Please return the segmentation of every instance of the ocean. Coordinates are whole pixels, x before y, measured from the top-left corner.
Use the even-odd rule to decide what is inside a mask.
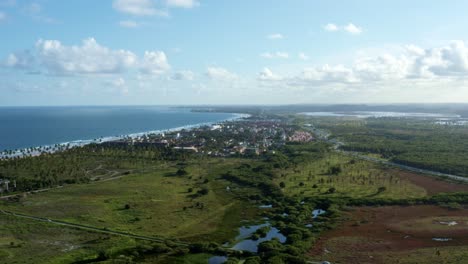
[[[236,114],[222,113],[213,113],[193,112],[185,108],[146,106],[84,106],[82,107],[0,107],[0,152],[4,150],[11,150],[73,142],[85,142],[97,139],[154,131],[159,131],[219,122],[230,119],[235,118]]]

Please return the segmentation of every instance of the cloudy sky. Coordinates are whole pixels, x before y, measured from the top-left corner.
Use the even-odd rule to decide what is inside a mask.
[[[0,0],[0,106],[15,105],[41,105],[242,104],[339,103],[457,102],[468,102],[468,1],[439,1],[419,0],[365,1],[255,0],[116,0],[112,1]]]

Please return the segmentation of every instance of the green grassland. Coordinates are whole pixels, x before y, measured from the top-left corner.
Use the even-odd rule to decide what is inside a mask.
[[[348,117],[328,118],[320,118],[304,117],[297,120],[298,124],[311,123],[316,127],[330,132],[332,136],[344,142],[343,149],[348,150],[376,154],[383,158],[399,163],[424,169],[433,170],[463,176],[468,176],[468,164],[466,160],[468,145],[468,125],[454,125],[450,126],[437,124],[435,119],[399,118],[370,118],[364,119]]]
[[[340,213],[338,204],[343,205],[354,199],[359,199],[363,202],[428,198],[425,190],[391,173],[386,168],[368,161],[360,160],[333,151],[329,143],[317,142],[297,144],[287,144],[260,156],[245,158],[227,158],[211,157],[168,150],[103,148],[95,146],[47,156],[0,163],[0,172],[13,176],[32,187],[52,188],[43,192],[25,194],[18,198],[0,201],[0,209],[94,227],[103,230],[119,231],[144,236],[165,238],[189,242],[190,246],[179,248],[176,244],[150,245],[131,238],[70,228],[49,223],[0,215],[0,263],[19,263],[131,263],[205,263],[209,257],[218,252],[220,244],[233,240],[244,220],[254,222],[264,216],[269,217],[271,225],[277,225],[288,238],[287,243],[283,245],[273,242],[263,247],[262,260],[282,259],[287,262],[295,260],[305,264],[303,256],[323,231],[332,228]],[[313,228],[306,228],[305,224],[311,223],[311,211],[315,208],[323,208],[328,212],[314,221]],[[273,209],[261,210],[257,206],[263,203],[274,204]],[[284,212],[288,212],[288,218],[280,216]],[[58,178],[54,178],[55,171],[60,171]],[[202,249],[191,246],[202,244]]]
[[[379,166],[367,161],[354,159],[351,157],[332,152],[325,152],[312,159],[308,159],[294,167],[281,172],[275,181],[279,186],[282,181],[285,187],[283,189],[284,193],[291,196],[314,197],[320,196],[325,197],[377,198],[388,198],[401,199],[425,197],[426,191],[422,188],[402,179],[397,175],[391,174]],[[297,146],[291,146],[292,149],[297,149]],[[333,168],[336,170],[332,173]]]
[[[10,264],[37,263],[57,264],[64,263],[159,263],[205,263],[213,255],[207,254],[186,254],[166,252],[169,248],[163,244],[156,244],[130,238],[86,231],[28,219],[23,219],[10,216],[0,215],[0,263]],[[144,251],[145,255],[141,256],[139,251]]]
[[[208,259],[213,256],[212,255],[203,253],[198,253],[200,254],[188,254],[184,256],[151,256],[145,259],[143,263],[152,263],[173,264],[204,264],[208,263]]]
[[[241,198],[245,195],[259,193],[255,188],[239,188],[220,176],[226,172],[246,163],[254,164],[255,161],[239,159],[203,158],[198,157],[178,162],[154,162],[142,172],[131,173],[108,179],[79,184],[68,184],[61,188],[54,188],[47,191],[25,195],[17,201],[0,201],[0,209],[77,224],[95,227],[104,230],[120,231],[145,236],[174,239],[192,243],[216,242],[220,244],[233,239],[242,220],[253,220],[259,218],[259,210],[256,206]],[[139,244],[134,239],[87,231],[26,219],[16,218],[1,214],[0,220],[8,221],[9,225],[2,225],[0,249],[0,263],[69,263],[79,260],[94,262],[103,262],[96,259],[101,251],[110,256],[117,252],[135,248]],[[187,254],[179,255],[154,253],[137,260],[143,263],[206,263],[210,254]],[[118,260],[119,256],[112,256],[112,261]],[[138,170],[143,171],[144,166],[140,166]],[[18,255],[31,257],[18,258]]]
[[[0,217],[0,263],[71,263],[75,261],[90,259],[97,257],[100,252],[117,252],[122,249],[135,246],[135,241],[129,238],[112,236],[93,232],[89,232],[67,228],[61,226],[8,216],[2,214]]]
[[[86,183],[99,180],[103,180],[131,173],[151,172],[163,164],[176,164],[176,162],[182,162],[190,157],[190,153],[182,152],[175,152],[170,148],[160,148],[152,146],[131,146],[113,147],[103,146],[96,144],[91,144],[86,146],[74,148],[63,152],[50,153],[43,154],[38,156],[8,159],[0,159],[0,178],[6,177],[16,180],[18,192],[40,189],[59,186],[65,184],[82,183]]]
[[[221,228],[219,240],[228,239],[225,235],[235,227],[219,226],[229,224],[235,221],[240,222],[242,214],[237,214],[242,207],[239,199],[235,199],[235,194],[226,190],[228,183],[216,176],[227,167],[237,164],[238,160],[229,160],[205,160],[202,164],[195,161],[185,167],[187,175],[176,175],[177,167],[162,164],[152,172],[131,174],[113,180],[76,185],[70,185],[40,193],[29,195],[16,203],[6,203],[2,207],[8,210],[58,220],[127,232],[142,235],[191,239],[198,236],[209,235]],[[196,193],[203,189],[209,190],[203,196]],[[222,221],[225,215],[229,215],[231,220],[226,222]]]

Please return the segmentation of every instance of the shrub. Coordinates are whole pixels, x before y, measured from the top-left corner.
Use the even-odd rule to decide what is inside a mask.
[[[387,190],[387,188],[383,186],[381,186],[380,188],[379,186],[377,193],[381,193]]]
[[[177,170],[176,175],[179,176],[183,176],[188,174],[186,170],[183,168],[181,168]]]
[[[267,261],[266,263],[271,264],[284,264],[286,263],[281,256],[277,255],[270,257]]]
[[[438,204],[441,206],[451,210],[457,210],[462,209],[462,206],[458,203],[454,202],[450,202],[448,203],[444,203]]]
[[[250,257],[246,259],[244,263],[247,264],[260,264],[261,262],[261,261],[260,257],[256,256],[254,257]]]
[[[334,165],[336,166],[331,166],[328,171],[328,174],[335,175],[339,174],[342,170],[340,166],[338,165]]]
[[[227,264],[235,264],[239,263],[239,259],[235,258],[230,258],[224,263]]]
[[[205,195],[209,193],[209,190],[207,188],[204,188],[200,189],[197,193],[200,195]]]

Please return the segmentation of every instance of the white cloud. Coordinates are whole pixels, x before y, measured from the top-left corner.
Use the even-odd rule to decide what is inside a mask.
[[[328,24],[323,27],[324,29],[325,30],[330,32],[334,32],[339,30],[339,27],[336,25],[332,23],[330,23]]]
[[[305,61],[309,59],[309,56],[302,52],[301,51],[298,55],[298,58]]]
[[[9,54],[9,56],[7,58],[6,63],[5,61],[6,66],[14,67],[18,65],[19,65],[23,64],[18,62],[20,61],[18,58],[16,54]]]
[[[167,58],[164,52],[160,51],[145,51],[145,53],[142,61],[140,67],[140,72],[146,74],[160,75],[161,74],[169,70],[170,66],[167,60]]]
[[[458,80],[463,79],[468,80],[468,48],[464,41],[452,41],[448,46],[426,49],[411,45],[406,47],[400,55],[384,54],[377,56],[364,56],[355,60],[353,64],[349,66],[341,65],[328,65],[306,68],[300,74],[286,78],[282,78],[282,81],[291,86],[304,86],[313,85],[317,86],[334,84],[357,85],[365,85],[375,83],[390,85],[396,85],[400,83],[407,83],[412,81],[421,82],[433,82],[434,84],[447,80]],[[267,77],[272,75],[271,71],[265,70],[261,74],[262,78],[258,79],[273,79]]]
[[[269,68],[265,68],[259,73],[258,78],[259,80],[264,81],[278,81],[282,79],[282,77],[273,73]]]
[[[319,85],[336,84],[359,84],[366,83],[366,84],[379,81],[394,81],[406,78],[408,66],[405,62],[389,55],[376,58],[365,58],[357,60],[351,67],[343,65],[330,65],[326,64],[320,67],[313,67],[305,68],[299,75],[288,78],[288,84],[295,86]]]
[[[273,58],[274,55],[272,53],[268,52],[263,52],[265,53],[261,53],[260,55],[262,58],[266,58],[269,59]]]
[[[21,69],[29,70],[33,68],[35,64],[35,59],[33,55],[27,50],[23,51],[9,54],[4,64],[5,66],[10,67]]]
[[[278,33],[275,33],[268,35],[267,38],[273,40],[283,39],[285,37],[282,34]]]
[[[197,83],[199,84],[192,84],[192,86],[191,86],[193,90],[194,90],[197,95],[199,95],[205,92],[209,91],[209,89],[206,84],[202,83]]]
[[[354,74],[358,77],[361,82],[383,81],[396,80],[403,79],[408,77],[411,63],[410,59],[405,56],[396,57],[392,55],[388,54],[384,54],[377,57],[361,58],[356,61],[353,66],[353,70]]]
[[[138,70],[144,74],[160,75],[167,72],[171,67],[168,62],[166,55],[163,51],[146,51],[140,60],[132,51],[118,49],[115,50],[101,45],[93,38],[84,39],[81,45],[66,46],[57,40],[38,40],[33,51],[27,51],[12,53],[4,60],[2,64],[7,67],[26,70],[37,73],[45,73],[62,75],[85,74],[114,74],[123,72],[129,70]]]
[[[308,68],[304,69],[302,73],[296,79],[300,81],[325,82],[352,83],[358,81],[354,74],[353,70],[342,65],[331,66],[327,64],[319,68]]]
[[[227,69],[220,67],[208,67],[206,73],[209,78],[215,80],[234,80],[238,78],[238,76],[234,73],[229,72]]]
[[[285,52],[272,52],[274,53],[269,52],[265,52],[259,55],[262,57],[268,59],[277,59],[275,58],[285,59],[289,58],[289,54]]]
[[[116,86],[117,87],[121,87],[125,86],[125,79],[124,79],[121,77],[120,77],[116,79],[112,81],[111,80],[112,85]]]
[[[354,34],[361,34],[363,30],[359,27],[351,23],[350,23],[342,28],[344,29],[344,30],[349,33]]]
[[[139,85],[132,78],[119,80],[120,76],[135,76],[139,74],[145,78],[141,81],[149,90],[158,82],[173,80],[165,83],[170,91],[174,91],[171,86],[182,90],[180,85],[189,83],[188,88],[199,81],[216,80],[207,83],[208,90],[219,92],[220,96],[229,93],[245,96],[252,94],[256,96],[269,91],[277,93],[279,102],[292,99],[292,90],[301,91],[296,99],[306,100],[307,95],[317,99],[320,93],[328,100],[335,97],[339,100],[378,100],[379,93],[385,91],[384,96],[393,95],[392,99],[411,95],[413,100],[418,97],[415,91],[424,92],[426,88],[436,92],[439,88],[442,97],[451,92],[454,99],[467,98],[468,70],[468,42],[454,41],[442,46],[427,48],[411,45],[400,45],[396,48],[367,49],[355,54],[354,62],[342,64],[317,64],[307,63],[308,67],[304,69],[298,68],[293,72],[294,66],[289,63],[278,68],[265,68],[259,72],[255,72],[248,77],[241,76],[224,68],[215,66],[207,68],[203,78],[188,70],[172,71],[165,53],[161,51],[148,51],[144,54],[135,55],[132,51],[110,48],[99,44],[93,39],[88,39],[74,45],[66,45],[57,40],[40,40],[31,51],[12,53],[4,58],[2,65],[15,69],[44,73],[74,75],[80,80],[109,78],[108,87],[125,93],[125,89]],[[298,61],[301,53],[289,54],[296,59],[297,67],[306,64]],[[104,76],[76,76],[81,74],[113,74]],[[272,59],[278,57],[276,51],[267,56]],[[184,80],[187,82],[176,82],[176,80]],[[464,93],[466,97],[458,97]],[[117,75],[123,72],[127,75]],[[159,74],[166,74],[162,78]]]
[[[167,12],[160,10],[156,8],[154,2],[151,0],[114,0],[113,4],[113,8],[120,12],[132,15],[139,16],[152,16],[154,15],[167,16]]]
[[[99,45],[94,38],[90,38],[84,40],[81,46],[68,46],[62,45],[60,41],[56,40],[39,40],[36,44],[36,55],[40,64],[45,67],[48,72],[58,74],[88,74],[111,73],[117,73],[135,64],[137,59],[134,53],[124,50],[112,50],[106,47]]]
[[[468,74],[468,48],[463,41],[453,41],[449,46],[434,50],[428,53],[432,55],[432,59],[435,63],[428,68],[436,75],[447,75],[451,76],[456,75],[464,75]]]
[[[0,12],[0,22],[4,21],[8,18],[7,17],[6,13],[5,13],[1,11]]]
[[[363,30],[362,28],[357,26],[352,23],[350,23],[344,26],[339,26],[333,23],[329,23],[323,27],[324,30],[330,32],[337,32],[342,30],[348,33],[356,35],[360,34],[364,31]]]
[[[125,78],[119,77],[118,78],[111,80],[106,81],[105,84],[106,85],[114,89],[107,89],[111,92],[116,90],[113,90],[115,89],[123,95],[127,95],[129,92],[129,90],[126,84]]]
[[[195,75],[192,71],[186,70],[182,71],[179,71],[174,73],[171,77],[172,80],[194,80]]]
[[[21,81],[17,81],[17,82],[9,84],[6,85],[9,86],[17,92],[20,93],[30,93],[28,94],[35,93],[42,93],[46,91],[47,90],[43,88],[45,87],[38,86],[40,85],[27,83]]]
[[[195,7],[199,5],[199,2],[195,0],[166,0],[166,2],[167,6],[171,7],[182,8],[191,8]]]
[[[386,54],[377,57],[364,59],[359,60],[356,64],[356,69],[367,74],[372,73],[380,78],[373,78],[376,79],[430,79],[458,77],[468,77],[468,48],[464,41],[452,41],[449,45],[441,47],[427,49],[423,49],[414,45],[406,46],[405,52],[397,56]]]
[[[421,56],[425,54],[425,50],[415,45],[406,45],[405,48],[410,54]]]
[[[141,25],[137,22],[132,20],[122,20],[124,21],[120,21],[119,24],[121,27],[130,28],[136,28],[140,26]]]

